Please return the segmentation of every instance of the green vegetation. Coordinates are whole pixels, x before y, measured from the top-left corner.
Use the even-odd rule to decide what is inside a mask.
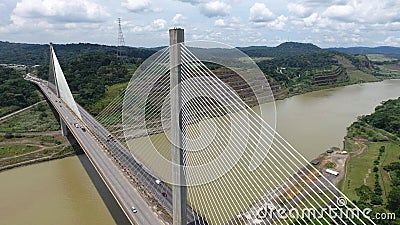
[[[319,47],[309,43],[305,44],[303,43],[289,42],[285,42],[287,43],[283,43],[278,46],[274,47],[257,46],[243,47],[238,49],[244,52],[251,57],[267,57],[271,58],[284,57],[289,57],[319,52],[323,51],[325,51],[320,48]]]
[[[318,71],[324,71],[331,70],[334,65],[338,65],[332,57],[333,56],[331,52],[320,52],[316,53],[312,53],[304,55],[293,56],[283,57],[277,57],[270,60],[264,60],[257,63],[261,70],[269,76],[275,80],[288,84],[291,82],[300,81],[308,82],[310,84],[313,79],[313,75]]]
[[[84,54],[66,62],[61,65],[70,88],[77,102],[87,109],[93,114],[97,114],[104,107],[107,102],[110,102],[110,98],[116,94],[115,92],[120,90],[130,79],[137,66],[135,63],[139,63],[142,61],[132,58],[128,59],[124,62],[120,60],[114,55],[101,52],[93,52]],[[48,79],[48,65],[39,67],[38,76],[44,79]],[[120,84],[119,85],[112,87],[116,84]]]
[[[348,163],[346,180],[342,182],[344,193],[361,208],[371,207],[374,212],[389,212],[400,213],[399,195],[400,185],[400,121],[400,113],[399,109],[400,103],[400,98],[384,102],[376,108],[374,113],[370,115],[362,116],[348,128],[348,134],[346,138],[346,150],[351,152],[352,156]],[[376,224],[387,224],[388,221],[376,220]],[[390,221],[390,224],[398,224],[400,220]]]
[[[54,136],[49,135],[21,134],[12,134],[12,137],[0,136],[0,171],[2,170],[9,169],[14,167],[55,159],[81,153],[80,149],[75,142],[69,145],[68,139],[59,133]]]
[[[319,89],[363,82],[379,81],[377,76],[384,77],[373,65],[366,56],[360,55],[352,55],[344,53],[320,49],[316,46],[308,44],[292,43],[286,43],[274,48],[260,47],[255,47],[241,48],[250,56],[256,58],[257,64],[266,75],[269,80],[272,87],[279,86],[278,90],[287,89],[287,94],[280,96],[273,90],[277,98],[283,98],[289,95],[299,94]]]
[[[385,102],[381,105],[375,108],[375,113],[371,115],[363,116],[360,120],[376,128],[384,130],[388,132],[397,135],[399,138],[400,134],[400,96],[398,99],[390,100],[389,100]]]
[[[373,75],[374,71],[371,64],[366,57],[361,56],[357,56],[349,57],[350,56],[344,54],[340,54],[335,57],[338,61],[346,69],[350,84],[351,83],[356,83],[369,82],[378,81],[379,79]]]
[[[373,75],[381,75],[374,68],[366,56],[356,56],[322,49],[311,44],[288,42],[272,48],[259,46],[239,48],[252,57],[257,58],[257,63],[269,80],[276,98],[281,99],[291,95],[303,93],[324,88],[361,82],[375,81],[379,80]],[[106,46],[80,43],[82,44],[54,45],[60,62],[68,82],[77,102],[94,114],[98,114],[110,100],[110,96],[116,96],[113,88],[119,90],[118,84],[124,86],[141,62],[153,53],[155,49],[128,48],[124,49],[127,57],[122,62],[115,57],[116,48],[112,46]],[[8,61],[2,63],[33,64],[43,64],[36,70],[30,71],[44,79],[48,79],[48,45],[35,45],[0,42],[0,49],[4,50],[0,54],[8,55],[14,53],[13,57],[7,57]],[[32,57],[22,57],[21,52],[28,53]],[[339,61],[338,56],[344,59]]]
[[[334,169],[336,167],[336,163],[332,162],[328,162],[326,165],[327,168]]]
[[[107,106],[117,97],[124,91],[128,84],[128,82],[123,82],[125,83],[120,83],[109,86],[107,86],[105,92],[104,97],[103,97],[94,103],[89,105],[87,108],[87,110],[95,114],[97,114]]]
[[[368,59],[374,62],[387,62],[396,61],[397,59],[398,58],[391,57],[387,55],[381,54],[367,54]]]
[[[40,100],[37,92],[35,86],[28,81],[25,81],[22,76],[17,70],[3,67],[0,67],[0,117],[17,110],[28,106]]]
[[[376,66],[379,71],[379,73],[380,75],[385,77],[386,78],[400,78],[400,60],[396,60],[398,61],[388,63],[384,63]]]
[[[29,44],[18,43],[2,42],[0,40],[0,64],[12,64],[35,65],[41,65],[48,64],[49,60],[49,45]],[[102,52],[111,55],[116,55],[116,46],[108,46],[95,44],[83,43],[78,44],[53,44],[60,62],[65,62],[83,54],[86,54],[92,52]],[[139,60],[147,58],[155,52],[154,50],[141,48],[126,47],[122,50],[127,57]]]
[[[27,153],[27,152],[31,152],[39,149],[39,147],[38,146],[26,145],[5,144],[1,144],[0,147],[0,158],[15,156]]]
[[[52,131],[59,130],[60,126],[57,119],[51,110],[50,106],[46,102],[42,102],[31,108],[10,117],[1,121],[0,122],[0,132],[6,132],[10,133],[17,132],[37,132]]]
[[[368,73],[360,70],[354,70],[356,71],[352,71],[348,72],[349,78],[350,83],[357,83],[370,82],[379,81],[379,79],[371,74]]]

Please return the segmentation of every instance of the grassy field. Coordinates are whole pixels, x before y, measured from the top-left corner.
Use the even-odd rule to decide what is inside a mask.
[[[102,99],[91,105],[87,108],[88,111],[92,113],[97,114],[107,106],[109,105],[112,100],[113,100],[127,87],[128,83],[129,82],[124,82],[126,83],[121,83],[117,84],[107,87],[105,95]]]
[[[43,102],[27,110],[10,117],[4,120],[0,121],[0,132],[10,132],[8,133],[17,132],[37,132],[54,131],[60,129],[59,123],[46,102]]]
[[[396,60],[396,58],[390,57],[386,55],[382,54],[367,54],[368,59],[374,62],[379,62],[392,61]]]
[[[17,165],[21,165],[63,157],[69,155],[76,154],[78,147],[76,146],[71,146],[68,140],[58,132],[49,132],[49,135],[21,134],[13,135],[12,137],[4,135],[0,135],[0,170],[11,168]]]
[[[272,57],[254,57],[251,59],[255,62],[258,62],[266,60],[271,60],[274,58]]]
[[[38,146],[26,145],[7,144],[0,144],[0,158],[15,156],[38,150],[39,148]]]
[[[348,71],[348,74],[350,79],[350,83],[368,82],[379,81],[379,79],[370,74],[360,70],[357,70],[353,71]]]
[[[0,110],[0,117],[4,116],[20,109],[18,106],[8,106],[6,107],[1,107]]]
[[[365,146],[367,147],[363,153],[355,157],[351,157],[348,163],[346,179],[343,182],[344,189],[344,193],[352,200],[357,200],[359,199],[354,190],[364,184],[364,178],[367,184],[373,191],[374,185],[374,175],[372,171],[374,167],[374,162],[377,158],[379,154],[379,148],[384,145],[386,149],[381,158],[380,163],[378,166],[380,174],[380,183],[383,188],[383,198],[386,199],[386,195],[390,190],[390,181],[387,173],[382,169],[384,166],[396,161],[399,161],[400,151],[400,146],[392,142],[374,142],[370,143],[366,143]],[[362,148],[362,144],[357,144],[359,145],[353,143],[353,147],[357,147]]]
[[[389,78],[400,78],[400,63],[392,63],[394,64],[390,64],[380,65],[378,66],[380,70],[380,73]]]
[[[336,58],[340,64],[341,63],[346,69],[350,80],[350,83],[356,83],[365,82],[378,81],[379,79],[368,73],[360,70],[352,64],[349,60],[344,57],[341,57],[337,56]]]

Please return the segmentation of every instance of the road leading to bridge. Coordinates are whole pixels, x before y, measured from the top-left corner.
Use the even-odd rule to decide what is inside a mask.
[[[138,192],[133,188],[129,181],[108,156],[105,150],[95,135],[87,129],[85,131],[80,127],[89,127],[86,123],[78,118],[67,106],[64,102],[53,93],[47,86],[47,82],[28,75],[24,78],[36,84],[42,91],[46,97],[53,106],[67,126],[69,130],[73,135],[81,146],[94,167],[97,171],[116,200],[132,224],[141,224],[163,225],[163,224],[158,217],[142,198]],[[131,209],[131,207],[135,207],[137,211],[135,214]]]

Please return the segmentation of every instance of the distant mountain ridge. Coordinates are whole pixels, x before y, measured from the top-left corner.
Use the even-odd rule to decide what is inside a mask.
[[[309,43],[287,42],[285,42],[275,47],[261,46],[257,46],[241,47],[237,48],[244,52],[251,57],[287,57],[306,54],[319,52],[324,51],[324,50],[317,46],[313,44]]]
[[[346,53],[351,54],[359,54],[363,55],[370,54],[382,54],[390,56],[394,56],[398,58],[400,58],[400,47],[384,46],[381,46],[377,47],[358,47],[338,48],[328,48],[327,50],[337,51]]]
[[[275,47],[261,46],[238,47],[238,49],[242,51],[251,57],[268,57],[272,58],[281,57],[289,57],[317,53],[331,51],[335,51],[350,54],[383,54],[400,58],[400,48],[398,47],[384,46],[372,48],[366,47],[332,48],[323,49],[311,43],[285,42]],[[47,64],[49,59],[49,47],[45,44],[35,44],[15,43],[0,41],[0,64],[23,64],[28,65]],[[110,54],[116,54],[116,46],[111,46],[87,43],[79,43],[77,44],[53,44],[61,61],[69,60],[87,52],[104,52]],[[141,47],[125,47],[124,50],[126,56],[136,58],[145,59],[164,47],[158,47],[149,48]]]

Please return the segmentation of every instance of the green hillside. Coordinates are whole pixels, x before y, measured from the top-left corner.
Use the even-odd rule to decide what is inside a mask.
[[[13,43],[0,41],[0,64],[11,64],[34,65],[48,64],[49,60],[49,45],[38,44]],[[53,44],[53,45],[58,57],[61,62],[70,60],[80,55],[92,52],[102,52],[108,54],[116,54],[117,49],[116,46],[109,46],[96,44],[84,43],[77,44]],[[151,49],[127,47],[124,47],[122,50],[127,57],[137,59],[144,59],[152,55],[155,51]]]
[[[288,95],[299,94],[311,91],[325,88],[364,82],[378,81],[377,76],[384,77],[374,65],[366,56],[349,54],[321,49],[316,46],[311,44],[291,43],[285,43],[273,48],[263,47],[254,47],[245,48],[246,53],[255,58],[257,64],[266,75],[272,85],[279,87],[278,90],[287,90],[286,94],[275,96],[279,99]]]
[[[312,44],[288,42],[275,47],[264,47],[256,46],[240,48],[251,57],[253,57],[260,68],[265,74],[270,83],[276,99],[281,99],[293,95],[321,89],[355,83],[375,81],[385,77],[366,56],[349,54],[332,51],[324,50]],[[54,45],[59,60],[71,89],[77,101],[91,112],[97,114],[109,100],[115,91],[108,91],[112,86],[127,83],[137,67],[148,57],[155,52],[155,49],[133,48],[128,47],[124,49],[126,57],[124,61],[118,60],[115,55],[116,47],[93,44],[79,43],[81,44]],[[44,79],[48,79],[48,45],[24,44],[0,42],[0,63],[26,64],[30,65],[41,64],[32,72]],[[223,72],[225,77],[227,76],[230,83],[238,84],[242,81],[233,74],[229,79],[229,73]],[[217,73],[221,71],[217,65],[210,65],[211,69]],[[20,107],[14,107],[10,112]],[[242,95],[247,96],[247,92]]]
[[[9,113],[28,106],[39,101],[39,96],[34,85],[29,82],[24,80],[21,72],[14,69],[0,67],[0,117]]]
[[[348,134],[346,138],[346,150],[349,151],[351,156],[347,164],[347,173],[345,178],[340,187],[349,198],[354,201],[361,208],[369,208],[373,209],[372,215],[378,212],[400,213],[400,114],[400,98],[384,102],[375,108],[375,112],[369,115],[362,116],[348,128]],[[396,220],[375,220],[376,224],[399,224],[400,220],[397,217]]]

